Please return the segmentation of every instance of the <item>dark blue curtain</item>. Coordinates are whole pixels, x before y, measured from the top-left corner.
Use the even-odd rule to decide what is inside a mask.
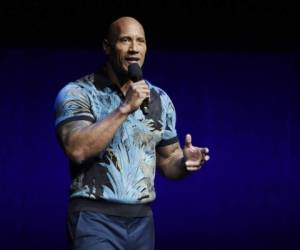
[[[156,180],[157,198],[153,205],[156,224],[156,249],[202,249],[211,250],[234,249],[300,249],[300,217],[300,181],[299,130],[300,126],[299,73],[300,55],[294,53],[272,52],[217,52],[162,50],[150,50],[144,68],[144,77],[162,88],[169,94],[177,110],[177,129],[182,144],[186,133],[192,133],[193,144],[210,147],[211,159],[201,171],[195,173],[178,182],[166,180],[158,174]],[[0,193],[0,229],[1,249],[66,249],[67,245],[65,221],[69,183],[69,172],[67,160],[56,140],[54,128],[53,103],[58,91],[65,84],[95,70],[104,60],[102,53],[95,49],[0,49],[1,94],[0,105],[1,110]]]

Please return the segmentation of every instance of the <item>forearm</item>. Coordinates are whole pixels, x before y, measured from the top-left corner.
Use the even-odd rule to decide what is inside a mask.
[[[186,171],[185,161],[182,150],[180,149],[177,150],[167,158],[165,158],[161,159],[160,163],[160,167],[162,171],[164,176],[170,179],[176,180],[185,177],[188,173],[187,169]]]
[[[128,113],[120,106],[104,119],[88,126],[83,127],[73,130],[68,139],[66,145],[66,151],[70,158],[74,161],[80,163],[87,159],[97,155],[103,150],[104,150],[109,143],[112,139],[117,130],[126,119],[127,119]]]

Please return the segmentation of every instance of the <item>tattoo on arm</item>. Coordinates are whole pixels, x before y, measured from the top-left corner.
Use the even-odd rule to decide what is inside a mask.
[[[65,146],[68,144],[70,137],[72,134],[73,133],[79,129],[86,127],[92,124],[92,122],[84,120],[79,120],[77,121],[72,121],[67,123],[59,128],[57,132],[58,137],[61,144]]]

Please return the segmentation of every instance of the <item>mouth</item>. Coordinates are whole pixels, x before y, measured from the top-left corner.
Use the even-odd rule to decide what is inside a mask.
[[[125,60],[130,64],[134,63],[138,63],[139,62],[139,58],[137,57],[126,57]]]

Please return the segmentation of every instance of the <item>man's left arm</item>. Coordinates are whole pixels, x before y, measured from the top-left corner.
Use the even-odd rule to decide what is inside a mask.
[[[161,170],[164,176],[171,179],[178,179],[182,178],[188,174],[189,172],[199,170],[203,165],[210,158],[208,154],[209,152],[208,148],[204,148],[196,147],[192,145],[192,138],[190,134],[186,135],[184,148],[182,150],[178,142],[170,145],[158,147],[156,151],[157,157],[157,164]]]

